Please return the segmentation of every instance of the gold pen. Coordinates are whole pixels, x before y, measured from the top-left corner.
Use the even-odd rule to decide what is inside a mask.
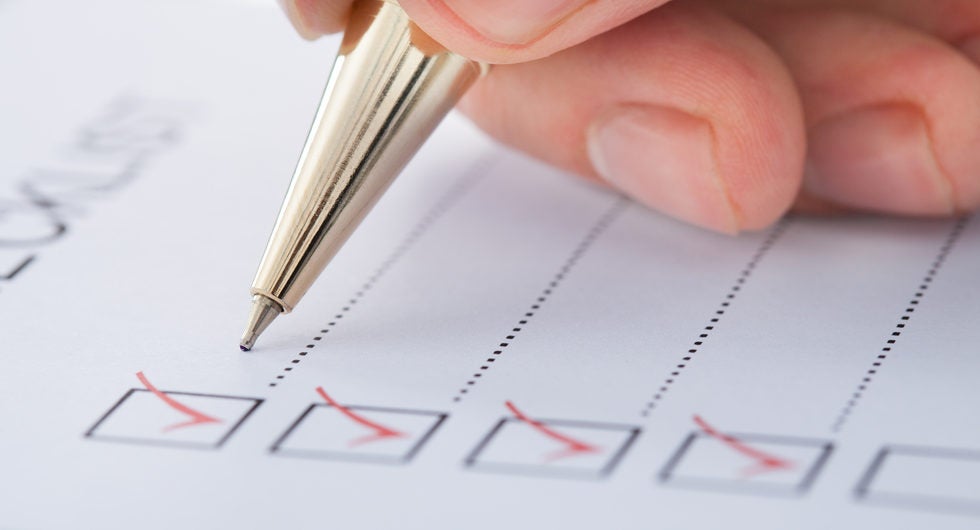
[[[260,265],[251,287],[252,306],[240,346],[244,352],[252,348],[259,336],[279,314],[291,311],[408,161],[472,83],[486,71],[486,66],[451,52],[422,32],[393,0],[357,0],[353,6],[345,34],[310,131]]]

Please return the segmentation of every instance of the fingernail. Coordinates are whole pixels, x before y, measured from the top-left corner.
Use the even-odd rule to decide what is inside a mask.
[[[805,180],[805,188],[813,194],[847,206],[890,213],[929,215],[953,214],[955,206],[951,184],[936,159],[924,116],[916,106],[902,104],[889,104],[862,108],[825,120],[811,129],[808,140],[809,149]]]
[[[980,65],[980,36],[972,36],[960,41],[959,47],[962,52],[976,64]]]
[[[442,0],[430,0],[436,9],[453,13],[473,29],[488,39],[501,44],[525,44],[541,36],[591,0],[456,0],[449,2]]]
[[[321,36],[323,34],[311,28],[309,24],[301,15],[297,5],[297,0],[276,0],[295,29],[304,39],[311,40]]]
[[[736,233],[739,228],[737,212],[716,166],[714,136],[710,125],[707,121],[684,112],[664,107],[635,105],[616,106],[603,113],[591,124],[587,138],[588,154],[595,170],[611,184],[642,203],[669,215],[696,225],[727,233]]]

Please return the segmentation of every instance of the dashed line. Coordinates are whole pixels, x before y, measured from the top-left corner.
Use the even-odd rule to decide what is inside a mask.
[[[645,418],[652,412],[665,397],[670,389],[702,347],[728,310],[762,259],[784,232],[792,220],[788,216],[778,223],[762,243],[735,281],[734,285],[730,288],[717,309],[689,348],[641,410],[640,415]]]
[[[894,329],[888,334],[884,345],[875,357],[870,366],[864,373],[854,392],[850,396],[831,427],[832,432],[839,433],[861,399],[867,392],[870,385],[891,354],[894,347],[909,323],[933,281],[971,218],[962,218],[955,223],[922,281],[907,304]]]
[[[462,400],[493,365],[525,328],[530,321],[559,286],[575,265],[596,240],[621,213],[625,210],[629,203],[628,199],[619,196],[590,228],[565,261],[559,270],[551,279],[547,285],[535,299],[527,310],[494,348],[491,353],[458,391],[452,399],[454,403]]]
[[[294,356],[268,386],[275,387],[306,358],[317,345],[316,343],[323,340],[339,323],[390,270],[440,217],[456,202],[476,185],[488,172],[493,163],[483,159],[443,195],[416,224],[392,252],[340,309],[318,334],[312,337],[311,341]]]

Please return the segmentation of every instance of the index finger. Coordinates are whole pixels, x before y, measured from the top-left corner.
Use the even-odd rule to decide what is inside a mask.
[[[492,63],[519,63],[541,58],[573,46],[626,22],[670,0],[402,0],[400,4],[414,21],[433,38],[453,51],[474,59]],[[352,0],[279,0],[301,34],[308,38],[341,29],[352,4]]]

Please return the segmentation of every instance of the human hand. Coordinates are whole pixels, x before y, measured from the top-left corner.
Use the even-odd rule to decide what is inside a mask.
[[[971,210],[980,203],[980,2],[972,0],[400,0],[400,4],[421,28],[452,50],[474,59],[499,64],[465,98],[460,107],[488,133],[541,159],[590,178],[602,178],[640,202],[693,224],[729,233],[766,227],[792,206],[806,210],[850,209],[909,215],[940,216]],[[307,39],[342,29],[352,0],[280,0],[294,25]]]

